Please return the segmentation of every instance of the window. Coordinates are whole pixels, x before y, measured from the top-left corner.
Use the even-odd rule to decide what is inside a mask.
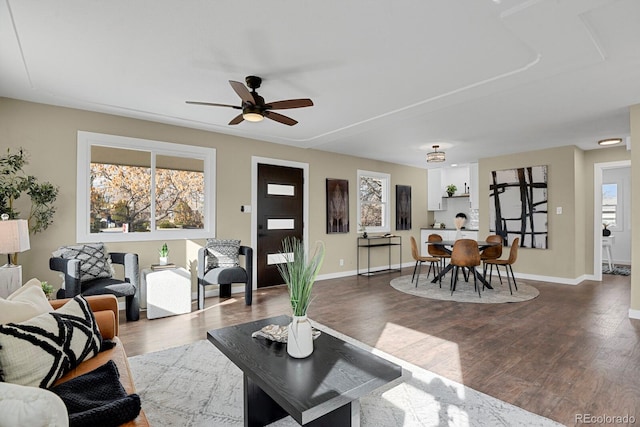
[[[77,242],[149,240],[214,237],[215,168],[215,149],[78,131]]]
[[[618,203],[618,185],[614,183],[615,184],[602,184],[602,223],[608,227],[616,227],[618,219],[617,217]]]
[[[368,232],[386,232],[390,231],[389,205],[390,183],[390,175],[382,173],[358,170],[358,208],[359,218],[358,225],[360,229],[364,229]]]

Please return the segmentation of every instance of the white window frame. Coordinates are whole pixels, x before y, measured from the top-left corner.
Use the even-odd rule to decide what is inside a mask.
[[[77,183],[76,206],[76,243],[144,241],[186,239],[199,239],[215,237],[215,218],[216,182],[215,178],[216,152],[215,148],[209,148],[120,136],[78,131],[77,140]],[[122,149],[148,151],[152,158],[152,166],[155,166],[155,156],[159,155],[197,159],[204,162],[204,213],[202,229],[161,230],[153,229],[149,232],[109,233],[91,233],[89,220],[90,216],[90,206],[91,176],[90,171],[92,146],[99,146]],[[150,191],[153,196],[152,187]]]
[[[360,223],[361,213],[360,182],[362,177],[371,177],[383,180],[382,189],[382,219],[383,225],[379,227],[373,227],[367,226],[366,229],[367,233],[372,232],[391,232],[390,209],[390,198],[391,174],[362,170],[357,170],[357,218],[358,224]]]
[[[600,218],[604,213],[604,208],[607,206],[614,206],[615,216],[615,222],[607,227],[613,231],[623,231],[624,227],[622,221],[622,212],[620,200],[620,196],[622,187],[620,183],[616,182],[609,182],[601,184],[603,189],[605,185],[616,185],[616,204],[605,204],[603,197],[601,205],[601,213]]]

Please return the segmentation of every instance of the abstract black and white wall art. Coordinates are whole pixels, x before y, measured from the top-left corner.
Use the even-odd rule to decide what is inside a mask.
[[[520,237],[520,247],[544,249],[548,248],[547,211],[548,207],[547,186],[547,165],[495,171],[491,171],[492,178],[490,188],[490,231],[503,237],[503,246],[510,246],[515,238]]]

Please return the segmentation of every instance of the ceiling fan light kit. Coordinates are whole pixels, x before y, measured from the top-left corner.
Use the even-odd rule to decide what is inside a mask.
[[[314,105],[311,99],[294,99],[265,103],[264,98],[259,95],[255,90],[260,87],[263,80],[257,76],[248,76],[245,78],[246,86],[240,82],[229,80],[230,85],[242,101],[242,105],[238,106],[225,104],[195,101],[185,101],[189,104],[226,107],[242,110],[242,113],[232,119],[228,125],[236,125],[244,121],[257,122],[262,121],[265,117],[280,123],[292,126],[298,123],[295,119],[274,112],[271,110],[289,109],[307,107]]]
[[[432,152],[427,153],[426,160],[428,163],[435,162],[444,162],[445,160],[445,152],[436,150],[439,148],[439,145],[434,145],[431,147],[435,150]]]

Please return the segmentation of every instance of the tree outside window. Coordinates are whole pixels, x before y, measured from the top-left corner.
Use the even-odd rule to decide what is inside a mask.
[[[376,232],[389,231],[390,229],[388,209],[389,201],[389,197],[390,175],[381,173],[364,171],[358,171],[358,183],[359,197],[358,201],[359,223],[359,227],[368,231]]]

